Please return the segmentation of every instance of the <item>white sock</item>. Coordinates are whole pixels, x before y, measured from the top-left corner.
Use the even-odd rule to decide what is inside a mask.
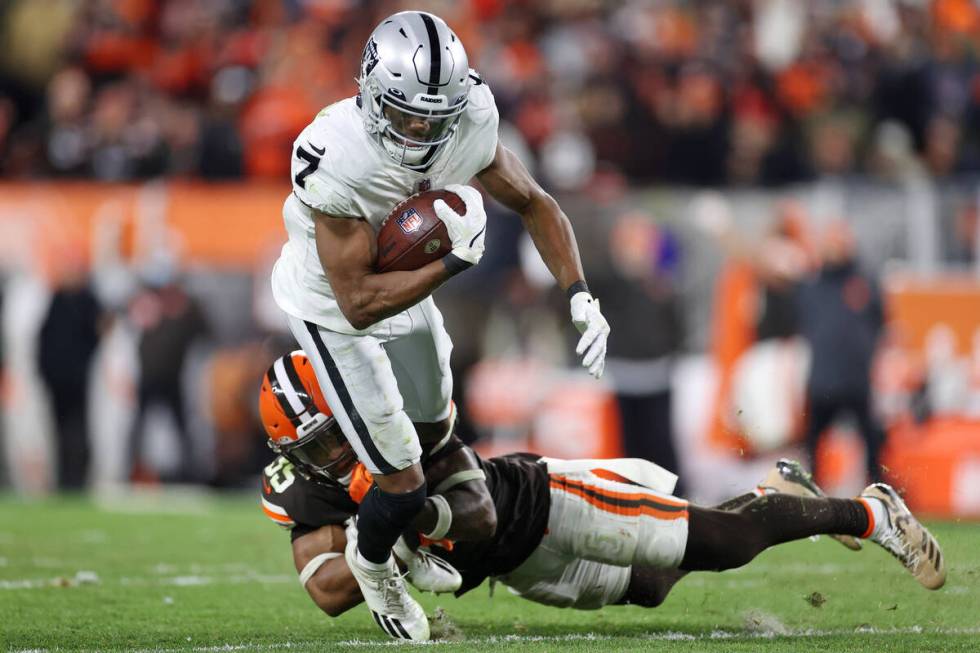
[[[882,501],[874,497],[860,497],[870,511],[874,521],[874,525],[869,539],[874,539],[881,535],[890,525],[890,521],[888,517],[887,509]]]
[[[372,571],[384,571],[389,568],[390,558],[384,563],[377,563],[370,561],[363,557],[359,550],[357,553],[357,561],[358,565],[365,569]]]

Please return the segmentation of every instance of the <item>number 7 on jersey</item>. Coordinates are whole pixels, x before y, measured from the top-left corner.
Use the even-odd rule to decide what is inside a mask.
[[[320,158],[325,152],[325,148],[317,148],[310,143],[310,148],[320,156],[318,156],[308,151],[301,146],[297,146],[296,156],[309,164],[295,175],[295,183],[305,189],[305,179],[311,174],[316,171],[319,166]]]

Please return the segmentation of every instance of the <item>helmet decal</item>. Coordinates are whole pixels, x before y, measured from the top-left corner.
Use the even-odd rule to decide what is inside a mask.
[[[430,15],[423,12],[419,12],[419,16],[425,26],[428,38],[430,55],[429,74],[427,82],[423,80],[418,70],[418,61],[416,61],[416,71],[419,81],[428,84],[428,94],[433,95],[438,93],[438,86],[441,86],[442,58],[439,36],[435,23]]]
[[[379,60],[377,44],[374,38],[370,38],[365,47],[362,57],[361,76],[366,77],[373,71]]]
[[[318,412],[316,407],[300,378],[291,355],[280,357],[275,363],[269,375],[274,382],[270,384],[286,415],[295,426],[300,426],[304,421],[303,416],[309,417]]]

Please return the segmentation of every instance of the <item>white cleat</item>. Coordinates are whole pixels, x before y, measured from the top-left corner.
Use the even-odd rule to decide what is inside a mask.
[[[409,593],[404,581],[398,570],[394,560],[394,555],[390,557],[386,568],[379,570],[368,569],[360,564],[357,549],[357,540],[356,529],[348,528],[348,537],[345,552],[345,559],[353,575],[357,581],[366,604],[379,627],[388,635],[394,638],[412,641],[427,641],[430,636],[429,622],[421,606]]]
[[[806,497],[825,497],[826,495],[813,479],[811,474],[805,471],[799,462],[784,458],[779,460],[759,486],[762,489],[771,489],[781,493]],[[853,551],[860,551],[862,547],[858,539],[849,535],[836,535],[829,536]]]
[[[427,551],[420,549],[413,551],[406,545],[403,539],[399,538],[392,550],[399,560],[404,564],[408,574],[409,581],[419,590],[437,593],[452,593],[458,590],[462,584],[462,578],[459,572],[451,565],[441,558]]]
[[[946,577],[944,559],[939,545],[935,538],[911,513],[902,499],[888,484],[876,483],[867,487],[861,494],[861,498],[868,499],[872,498],[880,500],[886,508],[888,523],[883,525],[877,525],[870,539],[884,548],[902,563],[921,585],[932,590],[938,589],[944,585]]]

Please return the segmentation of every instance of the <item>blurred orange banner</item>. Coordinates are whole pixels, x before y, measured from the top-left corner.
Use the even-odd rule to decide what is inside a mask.
[[[972,349],[980,344],[975,338],[980,337],[980,279],[964,274],[922,278],[907,274],[897,274],[888,278],[885,287],[887,291],[887,307],[892,328],[898,329],[902,345],[920,353],[924,351],[931,332],[938,327],[946,327],[955,339],[955,351],[962,355],[970,353]]]
[[[175,240],[180,256],[184,261],[220,267],[251,268],[275,242],[283,242],[286,236],[282,226],[281,206],[289,191],[288,183],[212,184],[176,182],[123,185],[83,183],[37,182],[0,184],[0,264],[5,266],[37,263],[44,267],[68,251],[91,253],[99,234],[116,228],[119,232],[119,253],[126,259],[164,235]]]

